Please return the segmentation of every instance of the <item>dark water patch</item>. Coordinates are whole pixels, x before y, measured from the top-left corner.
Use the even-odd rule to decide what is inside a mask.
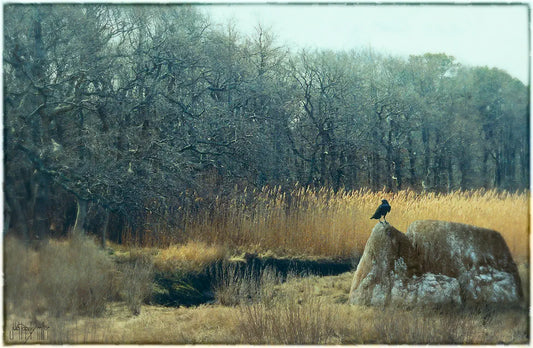
[[[335,261],[327,260],[311,260],[264,258],[247,255],[246,260],[232,261],[218,261],[198,272],[182,273],[178,271],[174,273],[156,273],[154,280],[152,303],[168,306],[191,306],[214,302],[215,296],[213,289],[220,284],[220,282],[229,277],[234,278],[245,278],[257,281],[266,269],[274,272],[280,281],[284,282],[289,274],[303,277],[311,275],[320,276],[327,276],[336,275],[353,270],[357,266],[358,260]],[[228,269],[232,270],[228,274]]]
[[[253,258],[247,258],[246,267],[250,268],[258,273],[266,268],[271,268],[284,278],[289,274],[295,274],[301,276],[311,275],[322,276],[326,276],[335,275],[347,272],[351,270],[353,266],[353,262],[349,260],[345,261],[315,260],[283,259],[251,257]]]
[[[155,275],[154,282],[152,300],[153,303],[167,306],[186,306],[197,305],[210,302],[214,299],[214,295],[212,291],[211,282],[208,272],[203,271],[199,273],[176,274],[158,273]]]

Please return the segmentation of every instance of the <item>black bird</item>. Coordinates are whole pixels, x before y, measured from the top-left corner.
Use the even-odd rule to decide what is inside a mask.
[[[382,202],[382,203],[377,209],[373,216],[369,219],[378,219],[381,224],[382,221],[380,220],[383,215],[383,217],[385,222],[388,224],[388,223],[385,218],[386,214],[391,211],[391,207],[387,201],[388,200],[383,199]]]

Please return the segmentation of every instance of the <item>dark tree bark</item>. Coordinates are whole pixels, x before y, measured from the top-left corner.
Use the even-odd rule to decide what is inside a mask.
[[[75,223],[73,229],[73,233],[84,234],[85,232],[84,226],[87,215],[88,201],[84,199],[78,197],[77,200],[77,210]]]

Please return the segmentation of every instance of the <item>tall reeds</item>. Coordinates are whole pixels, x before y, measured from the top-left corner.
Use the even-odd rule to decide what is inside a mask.
[[[404,232],[413,221],[423,219],[445,220],[469,224],[496,230],[503,235],[515,257],[526,258],[528,254],[529,209],[529,192],[500,192],[493,190],[458,191],[450,193],[419,193],[409,190],[394,192],[374,192],[367,190],[340,190],[336,192],[328,188],[314,189],[299,187],[284,192],[278,187],[266,187],[260,190],[236,191],[226,196],[217,196],[207,207],[188,215],[181,232],[169,229],[160,233],[178,236],[181,242],[193,240],[250,252],[273,252],[280,255],[303,256],[314,256],[346,259],[363,252],[366,241],[377,221],[369,218],[383,199],[388,199],[393,209],[387,217],[388,222]]]

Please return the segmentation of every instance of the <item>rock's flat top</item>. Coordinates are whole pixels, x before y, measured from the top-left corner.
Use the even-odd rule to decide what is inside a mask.
[[[423,264],[423,270],[458,277],[463,271],[483,266],[487,266],[518,275],[516,267],[503,237],[496,231],[471,225],[444,221],[428,220],[419,220],[414,222],[409,226],[406,234],[417,251]]]

